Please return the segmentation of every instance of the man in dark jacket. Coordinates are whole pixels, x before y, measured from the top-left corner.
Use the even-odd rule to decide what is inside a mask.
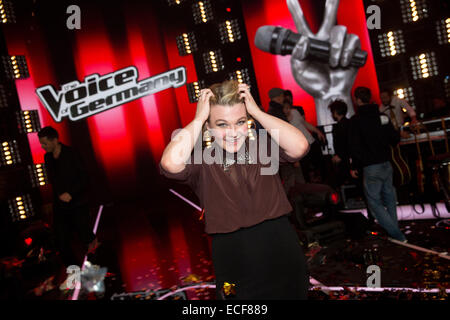
[[[350,119],[346,118],[347,110],[347,103],[337,100],[328,105],[333,118],[337,123],[333,127],[332,133],[333,139],[333,145],[335,154],[331,159],[336,168],[337,184],[339,187],[350,180],[349,154],[348,147],[348,134]]]
[[[43,149],[47,152],[45,155],[45,164],[47,169],[49,180],[52,185],[54,198],[53,203],[53,226],[55,233],[62,260],[66,266],[75,265],[81,266],[82,261],[72,248],[74,233],[78,234],[79,238],[83,243],[85,250],[90,251],[94,249],[98,244],[96,239],[90,228],[89,221],[88,190],[87,192],[88,180],[88,176],[80,157],[72,148],[59,142],[58,137],[58,132],[53,128],[49,126],[42,129],[38,134],[39,140]]]
[[[285,99],[284,90],[280,88],[272,88],[269,92],[268,94],[270,99],[268,113],[269,114],[283,120],[287,122],[289,122],[283,110]]]
[[[370,104],[371,98],[371,94],[370,89],[363,87],[359,87],[355,89],[354,96],[358,107],[356,115],[353,116],[350,122],[349,137],[349,153],[352,160],[352,167],[351,174],[356,179],[362,170],[364,190],[370,211],[381,226],[385,229],[389,236],[397,240],[406,242],[406,238],[399,228],[398,224],[396,202],[396,193],[393,183],[392,168],[390,162],[390,146],[394,146],[400,141],[400,135],[395,129],[387,116],[380,113],[377,104]]]

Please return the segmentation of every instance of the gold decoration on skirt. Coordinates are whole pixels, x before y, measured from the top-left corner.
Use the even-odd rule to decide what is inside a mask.
[[[226,282],[224,282],[223,286],[223,290],[226,296],[233,295],[235,295],[236,294],[235,289],[235,284]]]
[[[182,279],[182,281],[185,283],[196,283],[201,281],[199,277],[200,276],[198,276],[194,274],[191,274]]]

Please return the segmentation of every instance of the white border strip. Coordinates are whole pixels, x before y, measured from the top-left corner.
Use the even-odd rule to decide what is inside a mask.
[[[414,209],[413,205],[405,205],[397,206],[397,216],[399,221],[408,220],[413,220],[434,219],[438,219],[433,214],[432,208],[430,204],[424,204],[424,213],[417,213]],[[447,210],[443,202],[440,202],[435,205],[439,212],[440,218],[450,218],[450,214]],[[366,218],[368,217],[366,208],[362,208],[360,209],[339,210],[340,212],[344,212],[348,213],[353,212],[359,212],[363,214]],[[416,210],[421,210],[420,205],[416,205]]]
[[[170,191],[186,202],[199,211],[202,211],[202,207],[201,209],[200,207],[189,200],[182,196],[178,193],[172,189],[169,189]]]
[[[194,285],[181,288],[171,292],[169,292],[158,298],[157,300],[162,300],[166,298],[179,292],[181,292],[189,289],[200,288],[216,288],[216,285],[214,284],[201,284],[197,285]]]
[[[393,239],[387,239],[390,241],[397,244],[414,249],[420,251],[437,255],[442,258],[449,260],[450,260],[450,257],[447,252],[439,252],[428,249],[415,245],[407,243],[404,243],[400,241]]]
[[[381,292],[386,290],[389,291],[408,291],[426,293],[436,293],[440,292],[440,289],[436,288],[432,289],[414,288],[387,287],[378,287],[374,288],[366,287],[351,287],[329,286],[315,286],[310,288],[310,290],[319,289],[327,293],[330,291],[340,291],[349,290],[353,292],[358,291],[377,292]],[[446,293],[450,293],[450,289],[445,289]]]

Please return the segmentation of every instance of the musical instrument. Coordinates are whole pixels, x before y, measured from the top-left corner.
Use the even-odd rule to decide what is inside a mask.
[[[391,162],[393,169],[393,174],[394,184],[397,186],[401,186],[407,184],[411,181],[411,173],[409,167],[406,162],[402,156],[399,144],[394,147],[390,146],[391,152]]]
[[[449,202],[450,196],[450,153],[447,136],[447,132],[444,118],[442,121],[442,127],[446,136],[445,141],[446,153],[435,155],[432,149],[433,154],[429,158],[430,166],[432,170],[433,184],[434,187],[437,192],[441,191],[443,192],[447,202]]]
[[[448,132],[450,129],[445,127],[445,122],[450,123],[450,117],[439,119],[435,119],[423,121],[421,123],[423,126],[428,128],[428,135],[426,132],[418,133],[416,137],[412,136],[408,138],[402,138],[399,144],[401,146],[415,143],[417,137],[417,142],[421,143],[426,142],[430,140],[433,141],[446,140]],[[401,127],[406,129],[410,125],[405,125]],[[444,124],[444,126],[441,125]]]

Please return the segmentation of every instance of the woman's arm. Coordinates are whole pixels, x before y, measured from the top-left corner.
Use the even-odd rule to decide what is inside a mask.
[[[209,118],[209,99],[213,94],[209,89],[201,90],[196,115],[193,121],[189,123],[186,127],[180,130],[167,146],[164,151],[161,160],[161,166],[167,171],[171,173],[177,173],[182,171],[186,167],[186,162],[189,158],[192,152],[194,146],[202,131],[203,124]]]
[[[242,92],[242,96],[245,100],[245,103],[248,113],[265,128],[270,135],[271,130],[279,130],[278,139],[276,137],[272,137],[275,141],[284,151],[287,155],[293,158],[301,158],[309,149],[309,144],[303,133],[291,124],[266,113],[259,108],[250,93],[247,85],[241,83],[240,88]]]

